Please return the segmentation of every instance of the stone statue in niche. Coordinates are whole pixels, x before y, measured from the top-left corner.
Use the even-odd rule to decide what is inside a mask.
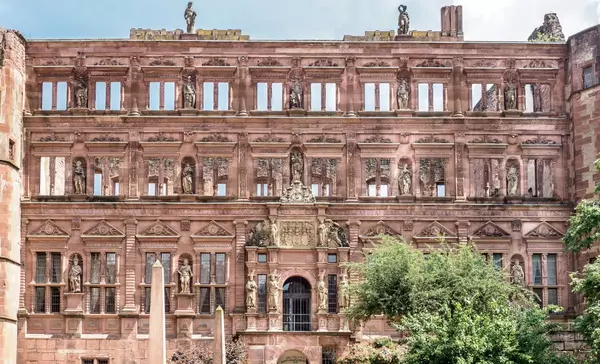
[[[343,274],[339,285],[339,289],[340,293],[339,298],[339,307],[344,308],[350,307],[349,306],[350,301],[349,294],[349,283],[347,280],[346,274]]]
[[[193,8],[192,9],[193,4],[194,3],[190,1],[188,3],[184,13],[184,18],[186,22],[187,28],[187,33],[191,33],[194,31],[195,21],[197,14]]]
[[[193,194],[193,176],[194,172],[192,167],[190,163],[186,163],[182,171],[182,177],[181,175],[183,193],[186,194]]]
[[[290,95],[290,109],[301,109],[302,107],[302,86],[299,81],[300,80],[294,80],[294,81],[291,88]]]
[[[85,186],[86,185],[85,180],[86,180],[85,175],[85,170],[80,159],[75,162],[73,174],[74,193],[77,194],[84,194],[86,189]]]
[[[255,271],[254,270],[250,273],[248,282],[246,284],[246,307],[248,310],[257,308],[256,307],[256,298],[258,286],[254,279],[255,275]]]
[[[280,277],[276,271],[269,275],[269,281],[268,285],[269,289],[269,312],[278,312],[279,308],[279,281]]]
[[[399,12],[398,21],[398,35],[406,35],[409,33],[409,29],[410,21],[409,15],[406,10],[407,10],[407,6],[405,5],[400,5],[398,8]]]
[[[73,256],[72,265],[69,272],[69,284],[70,292],[75,293],[81,293],[81,283],[82,269],[79,265],[79,259],[77,256]]]
[[[189,265],[189,261],[186,257],[185,259],[184,257],[182,266],[180,267],[178,271],[180,278],[180,292],[182,293],[189,294],[190,292],[190,281],[193,274],[191,266]]]
[[[408,169],[408,165],[409,164],[405,163],[402,169],[399,173],[398,178],[398,186],[400,195],[406,196],[407,195],[411,195],[412,179],[412,172]]]
[[[75,82],[77,82],[75,94],[76,100],[76,107],[79,108],[87,108],[88,106],[88,91],[87,82],[83,79],[79,79]]]
[[[280,233],[275,219],[272,219],[271,222],[270,227],[271,241],[271,245],[274,246],[280,246]]]
[[[292,176],[292,181],[301,181],[303,173],[304,165],[303,156],[301,152],[297,150],[295,150],[290,153],[290,164]]]
[[[516,260],[512,265],[510,274],[511,276],[511,280],[513,284],[524,286],[525,284],[525,277],[523,268],[521,265],[520,261]]]
[[[409,109],[409,87],[408,82],[406,78],[401,78],[398,85],[397,92],[397,101],[398,109],[403,110]]]
[[[195,108],[196,102],[196,91],[195,87],[194,82],[191,76],[188,76],[183,88],[184,100],[184,108],[191,109]]]
[[[508,196],[515,196],[517,195],[517,191],[519,178],[519,174],[518,170],[515,165],[511,165],[508,167],[507,176],[507,192]]]
[[[326,225],[326,219],[322,220],[318,227],[319,238],[318,245],[319,246],[323,247],[327,246],[327,240],[329,233],[329,227],[327,223]]]
[[[328,309],[328,291],[327,286],[324,280],[324,273],[325,275],[324,271],[320,276],[319,280],[317,284],[317,289],[319,297],[319,301],[318,308],[319,311],[327,311]]]
[[[514,85],[515,84],[509,83],[505,86],[504,94],[505,102],[505,110],[516,110],[517,108],[516,89]]]

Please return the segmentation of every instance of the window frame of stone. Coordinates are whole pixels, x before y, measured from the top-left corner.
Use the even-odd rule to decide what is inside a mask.
[[[493,264],[494,267],[500,271],[504,269],[505,253],[499,252],[487,251],[487,250],[481,254],[483,255],[483,256],[486,261],[487,262]]]
[[[143,160],[144,162],[144,176],[145,174],[144,183],[144,196],[159,197],[171,196],[176,195],[179,190],[177,174],[178,169],[176,163],[178,159],[174,156],[167,155],[163,156],[145,155]],[[150,169],[151,160],[158,160],[158,175],[154,175],[150,176],[151,168]],[[171,160],[173,164],[173,173],[171,178],[164,173],[169,171],[166,165],[167,160]],[[154,184],[154,194],[150,194],[150,184]],[[163,184],[164,186],[164,194],[160,193],[163,191]],[[159,183],[162,179],[164,183]]]
[[[215,251],[203,251],[196,250],[196,255],[198,259],[198,273],[194,287],[197,288],[197,299],[196,310],[199,315],[214,315],[216,309],[219,305],[225,311],[227,311],[227,304],[230,298],[228,296],[230,293],[230,252],[221,250]],[[205,271],[203,257],[209,256],[208,265],[210,269],[208,277],[202,273]],[[208,292],[208,301],[203,301],[203,292]],[[219,268],[218,258],[223,257],[221,268]],[[218,276],[218,271],[222,272],[221,280]],[[207,283],[204,278],[209,278]]]
[[[595,64],[592,62],[587,64],[581,65],[582,88],[583,89],[585,89],[590,88],[594,86],[598,83],[595,74]],[[586,74],[586,71],[590,72]]]
[[[397,109],[398,109],[396,101],[397,83],[397,74],[398,68],[394,67],[366,67],[358,67],[358,82],[360,89],[359,101],[360,109],[359,114],[363,114],[367,115],[371,114],[390,113]],[[366,84],[374,84],[374,110],[366,110]],[[389,110],[381,110],[381,84],[389,84]],[[410,90],[408,95],[412,95],[412,90]],[[409,101],[409,107],[411,104],[409,99]]]
[[[200,158],[200,170],[201,192],[203,196],[216,197],[227,197],[231,191],[231,182],[230,178],[232,170],[231,170],[233,162],[232,158],[228,156],[207,156],[205,155]],[[212,182],[212,194],[208,194],[207,187],[207,173],[211,174],[210,179]],[[226,174],[219,176],[219,164],[224,161],[226,165]],[[221,184],[225,186],[225,194],[219,194]],[[207,165],[210,160],[210,166]]]
[[[327,274],[327,284],[328,290],[327,294],[328,298],[328,314],[337,314],[339,309],[338,304],[338,278],[337,274]]]
[[[106,358],[82,358],[81,360],[81,364],[108,364],[110,363],[110,359]]]
[[[317,78],[315,79],[307,79],[306,83],[307,95],[305,98],[304,106],[309,113],[325,113],[329,114],[339,112],[340,97],[341,95],[339,87],[341,80],[334,80],[323,78]],[[329,94],[327,86],[330,85],[335,85],[335,92],[333,96],[335,103],[334,110],[327,110],[328,103],[327,102]],[[318,85],[315,89],[319,88],[319,108],[313,108],[313,85]]]
[[[56,153],[55,155],[36,154],[37,185],[37,195],[42,196],[64,196],[69,194],[71,184],[68,178],[70,174],[68,170],[70,167],[70,161],[71,159],[69,154]],[[57,158],[62,158],[64,161],[64,172],[63,179],[64,185],[62,186],[63,194],[56,193],[56,182],[60,175],[59,171],[56,170]],[[47,172],[47,179],[45,188],[42,184],[42,173],[44,173]],[[48,163],[45,163],[43,158],[47,158]],[[42,171],[42,168],[46,169],[47,165],[47,171]],[[41,193],[46,192],[48,193]]]
[[[333,197],[337,196],[338,190],[338,181],[337,176],[341,160],[336,158],[323,158],[318,157],[314,158],[308,158],[310,165],[310,185],[312,193],[316,197]],[[314,166],[319,170],[320,174],[316,173]],[[317,193],[315,195],[315,184]]]
[[[391,91],[393,86],[389,80],[378,80],[374,81],[361,82],[362,98],[362,103],[361,101],[362,108],[362,112],[376,113],[381,112],[391,112],[393,109],[393,100]],[[373,107],[371,111],[371,109],[367,110],[367,87],[368,85],[370,90],[370,85],[373,85]],[[387,98],[382,95],[381,86],[383,85],[387,85],[388,91],[387,99],[388,101],[388,110],[382,110],[382,101]],[[371,93],[369,89],[369,94]]]
[[[67,110],[73,106],[71,98],[72,92],[71,88],[69,87],[71,75],[71,70],[63,73],[55,71],[50,74],[38,74],[36,81],[39,86],[39,109],[35,110],[44,113],[59,114],[67,112]],[[51,95],[49,96],[50,104],[50,108],[44,108],[45,92],[45,84],[49,84],[50,91]],[[63,99],[63,95],[66,101],[63,109],[58,103],[59,99]],[[65,94],[59,96],[59,88],[63,90],[63,84]]]
[[[253,158],[254,173],[253,174],[253,188],[251,196],[256,197],[276,197],[281,196],[282,193],[284,177],[284,165],[286,159],[278,157],[260,157],[256,158]],[[266,176],[259,176],[259,164],[266,163],[267,170],[266,171]],[[267,190],[267,194],[264,196],[264,189],[266,185]],[[262,194],[258,195],[259,186]],[[280,178],[276,175],[279,173],[281,174]],[[278,162],[282,165],[277,166]]]
[[[62,299],[66,284],[64,281],[64,259],[65,251],[56,249],[36,250],[32,250],[32,256],[34,263],[32,266],[32,279],[30,285],[32,289],[31,302],[31,312],[34,314],[62,314],[64,301]],[[43,276],[39,276],[40,259],[42,253],[44,256]],[[43,289],[43,302],[38,302],[38,292]],[[39,310],[39,303],[43,304],[45,310]],[[43,282],[38,282],[38,277],[44,280]]]
[[[335,349],[336,348],[329,348],[323,347],[322,350],[322,355],[321,363],[324,364],[335,364],[336,362],[337,353]]]
[[[452,181],[456,179],[456,165],[454,151],[455,142],[445,142],[441,143],[435,142],[419,142],[417,139],[412,145],[414,152],[414,164],[413,189],[414,193],[417,198],[433,198],[437,199],[450,198],[457,195],[457,185]],[[439,188],[439,182],[436,182],[435,191],[435,196],[425,196],[422,188],[421,169],[421,161],[428,159],[441,159],[443,166],[443,181],[445,196],[438,196]],[[416,137],[421,139],[421,136]]]
[[[202,114],[223,113],[233,112],[234,110],[233,99],[234,101],[233,90],[236,80],[235,74],[238,67],[225,65],[226,66],[205,66],[197,68],[196,85],[197,85],[196,100],[196,107]],[[228,94],[227,108],[224,110],[219,109],[219,83],[227,83]],[[213,83],[213,104],[211,108],[207,108],[204,101],[204,83]]]
[[[252,92],[254,93],[253,102],[253,112],[266,113],[282,113],[285,109],[286,90],[285,85],[285,75],[281,75],[279,79],[272,79],[267,76],[258,75],[258,79],[252,79]],[[274,85],[281,85],[281,103],[280,107],[275,107],[280,110],[273,110],[273,101],[275,101],[275,94],[273,88]],[[259,108],[260,104],[259,95],[259,85],[266,85],[266,109]]]
[[[411,67],[410,69],[412,76],[409,82],[411,90],[409,104],[421,116],[436,114],[449,114],[451,111],[448,106],[448,91],[453,83],[452,76],[453,67]],[[418,85],[420,84],[427,84],[428,94],[428,111],[419,111],[418,102],[419,98]],[[434,101],[433,84],[442,84],[442,104],[443,106],[441,111],[434,111]]]
[[[338,262],[338,254],[336,253],[328,253],[327,258],[327,263],[330,264],[337,264]],[[331,257],[336,258],[332,261]]]
[[[262,273],[257,275],[257,312],[260,314],[267,314],[267,273]],[[261,284],[262,281],[262,286]]]
[[[86,314],[119,314],[120,286],[119,276],[120,270],[120,252],[116,249],[110,249],[106,249],[96,250],[96,249],[87,251],[87,255],[84,259],[88,262],[84,267],[84,283],[81,291],[86,293]],[[93,309],[93,292],[98,291],[98,309]],[[112,280],[109,268],[109,255],[114,255],[114,265],[112,275]],[[94,256],[98,256],[97,279],[94,279]],[[112,301],[110,298],[109,292],[112,292]],[[112,306],[112,310],[108,309]]]
[[[123,171],[124,159],[122,153],[118,153],[104,152],[101,156],[96,153],[88,154],[89,161],[88,165],[91,166],[92,173],[87,173],[87,167],[85,172],[91,177],[91,183],[87,182],[88,177],[86,176],[86,184],[91,187],[91,194],[94,196],[117,196],[121,195],[121,186],[123,181],[125,180]],[[101,175],[101,184],[98,191],[96,184],[96,175]],[[119,192],[117,191],[117,184]]]
[[[257,253],[257,263],[262,263],[260,264],[267,263],[268,261],[268,257],[267,253]],[[264,257],[264,260],[261,259]]]
[[[151,282],[151,268],[156,260],[157,255],[161,257],[161,262],[165,271],[164,278],[165,302],[165,314],[170,314],[175,306],[174,303],[177,284],[174,280],[173,273],[173,258],[176,252],[174,249],[158,249],[158,251],[154,251],[144,248],[143,250],[142,248],[143,270],[142,280],[139,286],[143,289],[140,298],[140,310],[141,314],[149,314],[150,310]],[[164,254],[169,254],[169,263],[165,264],[163,257]],[[150,254],[154,255],[154,260],[148,260]]]
[[[391,181],[392,169],[393,162],[395,159],[391,157],[368,157],[362,159],[364,188],[363,196],[368,197],[380,197],[385,198],[393,196]],[[375,175],[372,177],[367,174],[368,164],[371,160],[375,162],[374,171]],[[382,164],[384,160],[388,160],[389,167],[388,172],[389,176],[383,175]],[[386,186],[385,190],[387,194],[383,195],[381,194],[382,186]],[[374,189],[375,195],[371,195],[371,185]]]
[[[539,303],[541,307],[545,307],[549,305],[561,305],[561,300],[562,286],[559,277],[559,269],[562,253],[552,252],[536,252],[530,253],[530,272],[531,276],[530,283],[530,289],[539,296]],[[539,280],[535,280],[537,276],[536,271],[539,271]]]
[[[104,72],[102,75],[92,72],[89,77],[88,82],[88,109],[102,113],[110,112],[117,113],[125,109],[125,91],[126,75],[119,75],[118,73],[107,75]],[[104,83],[105,85],[104,91],[105,103],[104,108],[98,109],[97,101],[98,93],[97,94],[98,87],[98,83]],[[119,91],[119,103],[118,108],[112,108],[112,91],[115,83],[119,83],[118,89]]]

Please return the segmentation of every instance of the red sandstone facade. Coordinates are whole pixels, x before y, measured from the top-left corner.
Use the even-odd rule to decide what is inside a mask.
[[[247,344],[250,363],[276,363],[286,352],[301,353],[312,363],[327,363],[327,355],[341,355],[352,341],[379,335],[396,335],[381,317],[355,328],[346,321],[339,286],[346,273],[343,262],[358,260],[385,235],[402,237],[425,251],[434,248],[439,233],[452,243],[474,240],[491,261],[507,270],[517,263],[524,268],[526,284],[539,294],[543,305],[559,304],[572,314],[578,305],[568,288],[568,273],[578,263],[562,249],[561,238],[575,201],[591,194],[594,176],[591,164],[598,155],[596,81],[583,87],[582,70],[597,60],[587,34],[598,34],[595,28],[573,37],[565,44],[513,43],[463,43],[459,8],[442,10],[442,32],[414,32],[406,37],[370,32],[364,37],[346,37],[344,41],[251,41],[237,31],[182,33],[133,30],[129,40],[26,41],[13,32],[3,32],[3,63],[0,67],[0,239],[2,243],[0,266],[0,325],[11,334],[2,337],[3,363],[142,363],[147,358],[149,265],[157,258],[166,266],[167,340],[169,353],[190,340],[211,340],[215,307],[225,307],[227,334],[240,336]],[[182,290],[178,272],[186,258],[193,269],[188,293]],[[250,278],[257,283],[256,305],[248,305],[246,286]],[[334,236],[322,236],[322,221],[336,228]],[[329,290],[324,303],[317,288],[322,279]],[[81,267],[80,282],[72,282],[73,265]],[[514,103],[506,99],[509,85],[516,87]],[[399,91],[405,79],[409,92]]]

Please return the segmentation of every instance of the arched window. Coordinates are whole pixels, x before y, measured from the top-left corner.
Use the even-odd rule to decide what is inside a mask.
[[[283,331],[311,331],[311,286],[303,277],[291,277],[283,284]]]

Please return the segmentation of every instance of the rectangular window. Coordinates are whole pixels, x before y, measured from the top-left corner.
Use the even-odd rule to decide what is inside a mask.
[[[268,184],[264,183],[265,184],[258,183],[257,186],[257,192],[256,196],[268,196]]]
[[[220,306],[224,311],[226,309],[225,300],[225,296],[226,288],[222,287],[218,287],[220,288],[215,288],[215,309]]]
[[[226,186],[228,186],[224,183],[220,183],[218,184],[217,185],[217,196],[226,196],[227,194],[227,190]]]
[[[41,109],[44,110],[52,110],[53,97],[52,95],[53,83],[51,82],[43,82],[42,85],[42,102]]]
[[[332,253],[328,254],[328,263],[337,263],[337,254],[333,254]]]
[[[218,102],[217,109],[222,111],[227,110],[229,110],[229,83],[225,82],[219,82],[218,85]]]
[[[257,289],[258,297],[258,305],[257,303],[259,313],[267,313],[267,274],[258,274],[257,277],[257,281],[258,291]]]
[[[494,253],[493,256],[493,263],[495,268],[501,271],[503,263],[502,258],[502,254],[500,253]]]
[[[173,82],[164,82],[164,110],[174,110],[175,108],[175,83]]]
[[[109,284],[114,284],[116,280],[116,253],[106,253],[106,283]]]
[[[444,111],[444,84],[437,84],[437,83],[432,85],[433,95],[433,111]]]
[[[257,259],[258,263],[266,263],[267,261],[267,254],[263,253],[259,253],[257,256]]]
[[[67,108],[67,83],[65,82],[58,82],[57,85],[57,92],[56,109],[59,110],[66,110]]]
[[[380,83],[379,86],[379,101],[380,111],[390,111],[390,84],[388,83]]]
[[[321,101],[321,83],[311,83],[310,86],[310,111],[321,111],[321,106],[322,108]]]
[[[429,84],[425,83],[419,83],[418,86],[418,111],[429,111]]]
[[[144,290],[144,310],[146,314],[150,313],[151,288],[150,287],[146,287]]]
[[[150,82],[149,85],[149,110],[159,110],[160,108],[160,82]]]
[[[336,353],[335,349],[329,348],[323,348],[322,351],[322,364],[335,364],[336,362]]]
[[[337,275],[328,275],[328,313],[333,314],[337,313],[338,305],[337,306],[338,301],[337,294]]]
[[[115,288],[113,287],[108,287],[107,289],[106,287],[105,308],[105,312],[110,314],[111,312],[112,314],[116,313],[115,296]]]
[[[161,253],[161,263],[163,267],[164,273],[164,282],[165,284],[169,284],[171,280],[171,254],[169,253]]]
[[[40,157],[40,179],[39,181],[40,195],[50,195],[50,157]]]
[[[119,82],[111,82],[110,85],[110,110],[120,110],[121,108],[121,83]]]
[[[375,99],[375,84],[373,83],[365,83],[364,86],[364,110],[367,111],[375,111],[376,106],[374,105],[376,104]]]
[[[211,266],[210,268],[211,260],[210,253],[204,253],[200,254],[200,283],[205,284],[209,284],[210,282]]]
[[[60,288],[58,287],[50,287],[51,295],[51,313],[60,313],[60,307],[61,295]]]
[[[120,183],[115,181],[113,183],[113,189],[114,193],[113,194],[114,196],[118,196],[120,193]]]
[[[149,183],[148,186],[148,196],[156,196],[156,184],[154,183]]]
[[[200,287],[200,300],[199,305],[200,313],[203,314],[210,314],[211,307],[210,304],[210,288],[206,287],[202,287],[201,289]]]
[[[9,160],[14,161],[15,159],[15,143],[13,140],[9,140],[9,144],[8,155]]]
[[[218,284],[225,284],[226,268],[226,254],[222,253],[217,253],[215,256],[216,260],[215,264],[216,266],[216,270],[215,275],[217,285]]]
[[[99,314],[100,312],[100,288],[96,287],[92,287],[91,289],[90,287],[90,313],[95,314]]]
[[[584,68],[583,69],[583,88],[588,88],[594,86],[595,82],[595,78],[593,72],[593,66],[589,66]]]
[[[203,110],[214,110],[214,94],[215,84],[212,82],[204,82],[203,85]]]
[[[104,110],[107,108],[106,105],[106,89],[107,85],[106,82],[96,82],[95,97],[95,109],[98,110]]]
[[[548,254],[547,257],[547,275],[548,273],[547,284],[550,285],[557,285],[557,255],[555,254]]]
[[[152,266],[155,262],[156,261],[156,257],[154,253],[146,253],[146,257],[145,276],[145,283],[147,284],[151,284],[152,282]]]
[[[35,287],[35,312],[38,313],[45,313],[45,305],[46,301],[45,292],[46,292],[45,287]]]
[[[42,253],[38,252],[37,254],[36,252],[36,275],[35,282],[38,283],[46,283],[46,253]]]
[[[256,109],[260,111],[264,111],[268,110],[268,83],[260,82],[261,83],[257,83],[257,88],[256,90],[257,94]]]
[[[388,185],[386,184],[381,184],[380,187],[380,197],[388,197]]]
[[[165,287],[164,290],[164,307],[165,313],[170,313],[171,311],[171,294],[170,296],[171,291],[170,287]]]
[[[273,83],[271,86],[272,90],[271,103],[271,110],[274,111],[282,111],[283,109],[283,84],[281,83]]]
[[[472,84],[471,87],[471,110],[479,110],[481,111],[482,98],[482,94],[483,84]]]
[[[325,111],[334,112],[337,110],[337,85],[334,83],[326,83],[325,86],[325,93],[326,91],[325,100]]]
[[[51,283],[60,283],[61,279],[61,270],[62,261],[61,263],[62,258],[61,253],[51,253]]]
[[[100,268],[101,270],[100,253],[95,252],[97,253],[91,253],[90,266],[90,283],[95,284],[101,283],[100,282]]]
[[[524,87],[525,95],[525,112],[534,112],[534,85],[530,84],[526,84]]]
[[[437,197],[445,197],[445,184],[443,183],[437,183],[436,186],[436,193]]]
[[[548,288],[547,291],[547,304],[550,305],[559,305],[558,298],[558,290],[555,288]]]
[[[82,364],[95,364],[94,361],[94,359],[82,359]]]
[[[99,196],[103,195],[102,190],[103,190],[102,181],[102,173],[94,173],[94,194],[95,196]]]
[[[532,257],[532,283],[535,285],[541,285],[542,283],[542,269],[541,258],[541,254],[533,254]]]

